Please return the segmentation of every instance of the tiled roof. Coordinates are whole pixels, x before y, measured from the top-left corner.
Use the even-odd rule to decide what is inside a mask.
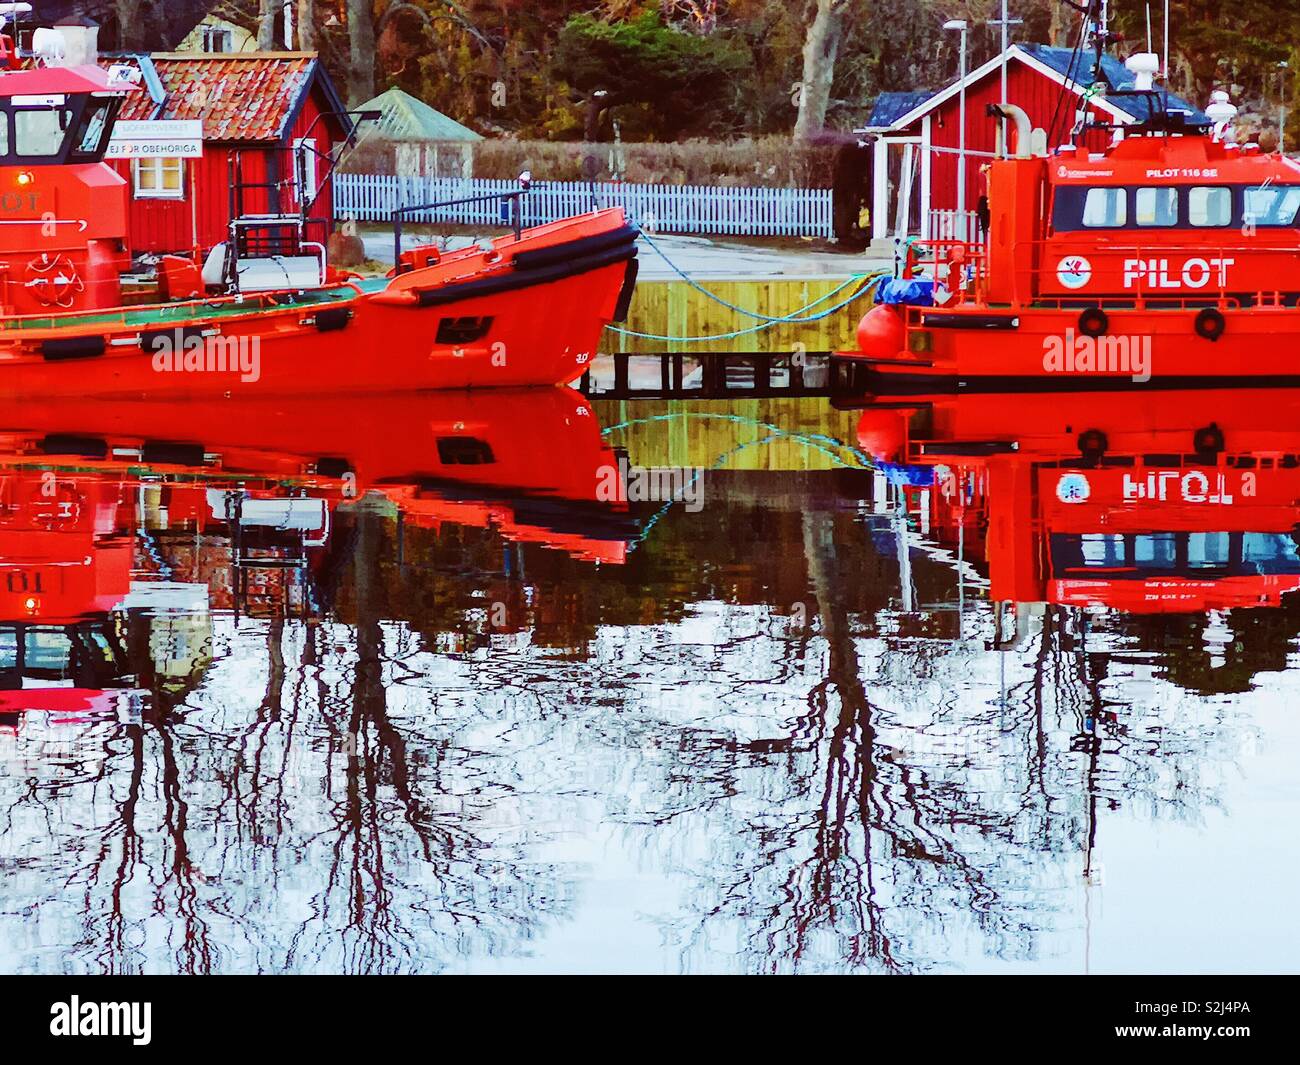
[[[304,94],[310,90],[317,61],[314,53],[232,53],[228,54],[155,54],[148,57],[102,58],[103,66],[126,62],[138,66],[151,62],[165,95],[160,108],[148,93],[138,93],[125,103],[120,117],[129,120],[160,118],[203,121],[205,140],[215,142],[278,141],[284,136]]]
[[[868,128],[886,128],[932,96],[932,92],[882,92],[877,97],[873,105],[867,124]]]
[[[1093,53],[1033,43],[1018,42],[1009,46],[1008,55],[1023,63],[1033,61],[1048,67],[1056,76],[1065,78],[1073,91],[1082,94],[1092,81]],[[1151,117],[1153,109],[1151,96],[1133,94],[1134,77],[1117,58],[1104,53],[1101,64],[1101,76],[1109,88],[1106,103],[1135,120],[1144,121]],[[886,129],[896,125],[906,116],[931,101],[925,109],[930,110],[959,90],[955,80],[936,93],[882,93],[877,99],[865,130]],[[1171,93],[1165,95],[1161,90],[1163,104],[1171,112],[1183,112],[1193,124],[1207,121],[1205,114],[1187,101]],[[995,57],[968,74],[967,86],[992,76],[1001,59]]]
[[[393,87],[362,106],[360,110],[379,110],[382,116],[379,122],[379,132],[395,140],[444,141],[480,141],[485,139],[479,134],[397,87]]]
[[[1048,46],[1035,43],[1020,43],[1017,47],[1047,65],[1070,81],[1085,86],[1091,82],[1094,57],[1090,51]],[[1103,54],[1100,73],[1112,91],[1132,90],[1134,83],[1133,76],[1120,60],[1109,54]],[[1151,117],[1152,108],[1150,98],[1136,95],[1108,96],[1108,102],[1138,120],[1145,120]],[[1169,111],[1184,111],[1192,120],[1205,121],[1206,117],[1197,107],[1171,92],[1165,100]]]

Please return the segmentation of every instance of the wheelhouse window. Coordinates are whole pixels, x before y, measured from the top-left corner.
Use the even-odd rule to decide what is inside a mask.
[[[14,149],[18,156],[30,158],[57,157],[62,152],[67,130],[71,122],[72,110],[67,108],[46,108],[18,109],[13,113],[14,135]]]
[[[132,165],[134,198],[141,199],[183,199],[185,194],[184,181],[184,159],[177,157],[134,158]]]
[[[1300,185],[1265,185],[1105,187],[1059,186],[1054,190],[1052,205],[1052,230],[1059,234],[1095,229],[1152,229],[1225,228],[1244,224],[1264,228],[1300,228]]]
[[[1172,228],[1178,224],[1178,189],[1174,187],[1144,187],[1136,189],[1135,202],[1135,221],[1138,226]]]
[[[1049,544],[1052,576],[1059,578],[1081,578],[1134,579],[1182,576],[1208,580],[1229,576],[1300,573],[1300,548],[1289,534],[1227,531],[1156,531],[1133,534],[1086,533],[1082,534],[1051,533]]]
[[[1244,219],[1258,226],[1293,226],[1300,207],[1300,186],[1269,186],[1247,187],[1244,191]]]
[[[105,99],[93,102],[85,108],[77,125],[72,147],[72,158],[77,161],[91,161],[99,158],[106,147],[111,128],[111,117],[114,107],[113,101]]]
[[[106,151],[120,103],[117,96],[99,96],[88,92],[47,97],[15,96],[0,99],[0,165],[83,163],[100,161]]]
[[[1193,187],[1188,190],[1188,220],[1191,225],[1197,227],[1222,227],[1232,224],[1233,209],[1231,188],[1221,187]]]
[[[1103,188],[1089,188],[1084,202],[1082,221],[1084,226],[1090,228],[1115,228],[1125,226],[1127,219],[1127,190],[1123,188]]]

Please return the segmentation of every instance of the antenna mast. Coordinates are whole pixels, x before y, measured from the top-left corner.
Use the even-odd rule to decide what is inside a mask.
[[[1169,81],[1169,0],[1164,0],[1163,31],[1163,69],[1162,78],[1167,88]]]

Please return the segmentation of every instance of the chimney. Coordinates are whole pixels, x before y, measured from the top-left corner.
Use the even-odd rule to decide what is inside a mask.
[[[98,44],[99,25],[85,15],[75,15],[64,18],[55,24],[55,29],[65,39],[65,62],[67,66],[95,65],[99,59]]]

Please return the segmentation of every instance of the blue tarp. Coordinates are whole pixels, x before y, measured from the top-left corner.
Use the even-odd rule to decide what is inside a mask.
[[[876,303],[891,305],[934,306],[934,280],[922,278],[905,279],[890,278],[881,282],[877,288]]]
[[[928,487],[934,484],[934,467],[909,465],[885,462],[877,462],[876,467],[885,474],[888,483],[898,486],[919,487]]]

